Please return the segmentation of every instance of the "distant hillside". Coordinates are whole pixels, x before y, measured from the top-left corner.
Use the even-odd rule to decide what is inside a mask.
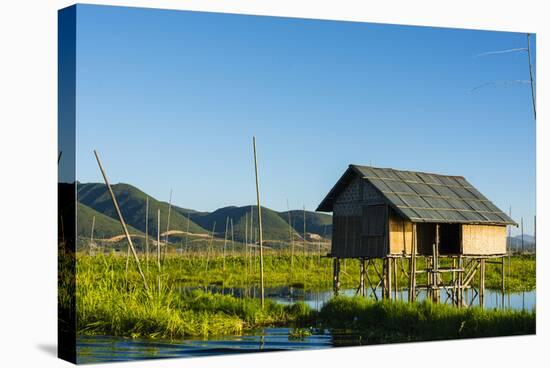
[[[205,214],[191,214],[191,219],[204,228],[212,231],[215,221],[216,225],[215,231],[219,236],[223,236],[227,219],[233,220],[235,240],[241,241],[245,241],[245,227],[248,220],[249,232],[248,236],[250,239],[250,216],[252,210],[253,216],[253,226],[257,229],[258,219],[258,215],[257,206],[248,206],[238,207],[232,206],[219,209],[211,213]],[[268,241],[271,240],[276,240],[289,241],[289,225],[277,212],[262,206],[262,216],[263,238]],[[294,237],[300,237],[293,229],[292,233]]]
[[[516,236],[507,238],[508,249],[512,251],[522,251],[522,245],[521,234]],[[524,234],[523,239],[523,250],[528,251],[535,251],[536,249],[535,239],[532,235]]]
[[[324,238],[331,238],[332,232],[332,216],[327,214],[308,211],[305,211],[306,232],[318,234]],[[289,219],[289,212],[290,214],[290,220],[295,231],[303,236],[304,224],[304,211],[300,210],[290,210],[292,211],[279,212],[280,216],[288,223]]]
[[[123,183],[112,185],[113,190],[115,194],[125,221],[130,225],[144,233],[145,230],[146,193],[131,185]],[[109,217],[118,221],[114,207],[105,184],[93,183],[83,184],[79,183],[77,190],[77,198],[79,202]],[[160,209],[161,213],[161,233],[166,231],[166,224],[168,212],[168,203],[159,201],[149,196],[149,211],[148,228],[149,234],[154,236],[157,232],[157,210]],[[187,217],[173,208],[170,215],[170,230],[187,231]],[[191,219],[189,223],[189,233],[205,234],[208,232]]]
[[[123,231],[119,221],[111,218],[81,203],[78,203],[77,212],[77,219],[78,223],[77,230],[77,235],[80,237],[90,238],[93,219],[95,215],[94,234],[94,239],[108,239],[123,234]],[[129,225],[128,229],[131,234],[142,234],[142,232]]]

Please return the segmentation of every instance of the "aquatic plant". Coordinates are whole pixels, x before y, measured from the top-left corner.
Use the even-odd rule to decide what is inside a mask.
[[[324,305],[319,314],[319,322],[328,327],[335,330],[346,330],[362,335],[364,343],[375,343],[432,340],[515,335],[534,334],[536,330],[536,311],[485,310],[478,307],[464,308],[458,308],[447,305],[435,304],[427,301],[416,303],[382,301],[376,302],[370,299],[355,297],[346,297],[340,296],[332,299]]]

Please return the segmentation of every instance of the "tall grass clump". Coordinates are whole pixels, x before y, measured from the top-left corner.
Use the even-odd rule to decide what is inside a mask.
[[[180,293],[166,282],[162,282],[162,290],[147,292],[139,282],[139,273],[130,270],[126,281],[124,262],[119,262],[118,257],[101,255],[93,258],[103,258],[100,263],[88,256],[78,260],[77,265],[76,293],[77,309],[77,333],[84,335],[107,335],[133,337],[164,338],[177,338],[186,336],[239,335],[245,330],[265,326],[287,324],[308,319],[311,311],[304,303],[284,306],[268,300],[263,310],[257,299],[240,299],[230,296],[208,294],[201,291],[194,291],[190,293]],[[167,275],[161,274],[161,278],[165,279]]]
[[[334,298],[324,305],[319,314],[319,321],[328,328],[356,333],[365,338],[367,343],[377,343],[432,340],[534,334],[536,330],[536,311],[484,310],[478,307],[468,308],[458,308],[448,305],[435,304],[427,301],[416,303],[412,303],[383,301],[377,302],[365,298],[340,296]]]

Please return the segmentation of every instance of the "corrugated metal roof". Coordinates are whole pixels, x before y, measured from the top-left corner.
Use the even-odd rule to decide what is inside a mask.
[[[349,176],[351,170],[368,181],[381,192],[391,206],[404,217],[414,222],[467,223],[484,224],[517,225],[514,221],[485,197],[462,176],[452,176],[418,172],[354,165],[350,165],[349,169],[317,209],[321,211],[332,210],[332,202],[341,188],[348,181],[343,178]]]

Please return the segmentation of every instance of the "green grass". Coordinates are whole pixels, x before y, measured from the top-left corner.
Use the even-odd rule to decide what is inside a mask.
[[[361,336],[364,343],[381,343],[415,341],[500,336],[534,334],[536,330],[536,311],[484,310],[477,307],[471,308],[456,308],[448,305],[434,304],[429,302],[413,303],[383,301],[375,302],[370,299],[356,297],[352,298],[339,296],[332,299],[324,305],[318,317],[318,321],[326,327],[336,330],[352,332]]]
[[[79,257],[77,264],[76,295],[77,317],[77,333],[87,335],[104,335],[157,338],[176,338],[186,336],[231,335],[242,333],[246,329],[251,329],[263,326],[286,325],[296,321],[307,320],[311,311],[305,304],[300,303],[286,306],[267,300],[263,310],[258,299],[240,299],[229,296],[207,294],[203,292],[181,293],[176,290],[173,283],[167,283],[165,278],[161,276],[161,290],[153,289],[149,292],[145,291],[136,272],[130,270],[126,282],[125,271],[125,263],[120,261],[121,257],[100,255],[95,257]],[[152,274],[150,285],[154,288],[156,274]]]
[[[244,287],[259,283],[259,257],[246,258],[241,252],[226,257],[224,271],[222,258],[219,251],[209,256],[205,253],[191,253],[184,256],[172,255],[167,256],[163,263],[163,271],[162,278],[167,283],[176,283],[201,286],[207,286],[213,284],[229,287]],[[294,261],[291,267],[291,257],[287,254],[280,254],[276,252],[266,252],[264,259],[264,270],[266,287],[272,287],[292,285],[312,290],[332,289],[332,260],[328,258],[320,258],[320,265],[318,255],[302,255],[294,256]],[[536,285],[535,280],[536,273],[534,256],[512,256],[511,261],[511,277],[506,276],[506,287],[508,291],[529,291],[534,290]],[[359,283],[359,262],[355,260],[349,260],[341,263],[341,288],[356,288]],[[486,288],[501,289],[501,265],[487,264],[486,275]],[[80,255],[79,260],[99,264],[103,263],[102,256],[94,257]],[[111,263],[125,264],[125,256],[109,256]],[[407,277],[399,276],[399,287],[408,287]],[[156,266],[153,253],[150,257],[149,268],[153,270]],[[368,276],[373,280],[377,280],[377,274],[371,269]],[[424,282],[425,275],[419,275],[418,280],[419,285]],[[377,261],[378,269],[382,270],[382,263]],[[444,279],[448,282],[449,274],[443,274]],[[403,268],[408,269],[408,265],[406,261]],[[508,268],[507,262],[505,269],[507,274]],[[473,282],[478,282],[477,275]],[[139,258],[145,259],[143,253]]]

